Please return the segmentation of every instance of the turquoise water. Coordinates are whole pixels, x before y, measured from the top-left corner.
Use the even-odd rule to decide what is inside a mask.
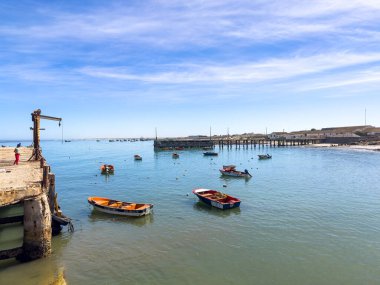
[[[56,176],[56,189],[59,194],[59,202],[65,214],[74,219],[75,231],[72,235],[65,228],[61,235],[53,238],[54,254],[48,258],[24,264],[8,261],[0,263],[0,284],[38,284],[62,267],[69,284],[317,284],[380,284],[380,152],[290,147],[286,148],[227,149],[219,150],[219,157],[203,157],[202,151],[179,151],[180,159],[173,159],[170,151],[153,152],[152,142],[116,142],[74,141],[70,143],[43,142],[44,154]],[[140,218],[115,217],[93,211],[87,202],[87,196],[101,196],[128,201],[154,203],[153,215]],[[201,204],[190,191],[198,187],[218,189],[242,199],[241,208],[224,211]],[[223,164],[236,164],[238,169],[248,169],[254,177],[250,180],[221,177],[218,170]],[[115,175],[107,177],[99,175],[99,166],[104,163],[114,164]],[[259,161],[256,154],[272,153],[272,160]],[[143,161],[133,161],[133,154],[141,154]]]

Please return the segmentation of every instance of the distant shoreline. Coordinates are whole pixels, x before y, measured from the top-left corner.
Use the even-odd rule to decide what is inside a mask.
[[[302,147],[313,148],[328,148],[345,149],[358,150],[375,151],[379,151],[380,153],[380,144],[374,145],[342,145],[326,143],[321,143],[319,144],[312,144],[304,146]]]

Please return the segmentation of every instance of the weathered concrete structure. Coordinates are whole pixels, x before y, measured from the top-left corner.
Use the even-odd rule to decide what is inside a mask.
[[[28,161],[32,154],[33,149],[23,147],[19,148],[20,152],[20,161],[19,165],[13,165],[14,157],[14,148],[0,148],[0,207],[5,207],[9,205],[18,205],[23,208],[23,216],[0,217],[0,225],[21,222],[23,226],[23,243],[21,247],[6,249],[0,251],[0,259],[12,258],[15,257],[23,261],[30,260],[46,256],[51,253],[51,247],[52,225],[51,219],[52,213],[49,201],[54,201],[51,196],[55,195],[54,187],[54,175],[49,173],[50,167],[45,165],[44,161]]]

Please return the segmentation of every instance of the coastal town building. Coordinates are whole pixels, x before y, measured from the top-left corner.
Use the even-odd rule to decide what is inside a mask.
[[[380,128],[376,128],[370,125],[364,125],[362,126],[335,127],[323,128],[320,130],[311,129],[313,130],[296,131],[288,133],[286,132],[273,132],[267,136],[268,138],[273,140],[278,139],[284,139],[288,140],[295,139],[316,139],[339,138],[359,138],[364,135],[380,135]]]
[[[380,128],[372,127],[374,128],[369,128],[364,131],[366,131],[368,136],[380,136]]]

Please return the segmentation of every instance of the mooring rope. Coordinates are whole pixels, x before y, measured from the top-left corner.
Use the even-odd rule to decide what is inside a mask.
[[[68,232],[69,232],[73,233],[74,231],[74,226],[70,218],[68,225]]]

